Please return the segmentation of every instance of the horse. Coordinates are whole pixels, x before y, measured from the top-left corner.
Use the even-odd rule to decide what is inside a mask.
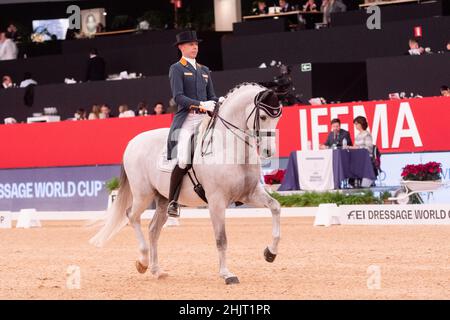
[[[228,92],[210,116],[203,119],[199,126],[197,138],[193,144],[193,157],[192,168],[198,181],[203,187],[215,235],[216,245],[219,255],[219,275],[229,284],[239,283],[238,277],[227,268],[226,260],[227,240],[225,228],[225,212],[227,207],[234,203],[246,204],[254,207],[270,209],[272,216],[272,243],[265,248],[264,257],[267,262],[273,262],[277,254],[280,237],[280,204],[266,192],[261,182],[261,158],[271,158],[276,153],[276,127],[283,109],[274,91],[255,83],[242,83]],[[107,213],[107,217],[98,233],[89,241],[100,248],[128,223],[133,227],[139,244],[139,259],[135,262],[138,273],[145,273],[151,263],[151,273],[157,278],[165,278],[168,274],[161,269],[158,262],[158,241],[162,228],[168,217],[167,212],[170,177],[170,172],[163,172],[154,160],[156,155],[164,157],[169,130],[165,128],[144,132],[133,138],[128,144],[124,153],[118,195]],[[194,191],[192,182],[186,176],[180,189],[179,203],[184,206],[197,207],[207,205]],[[149,226],[149,246],[146,242],[141,227],[141,214],[155,200],[156,209]],[[222,139],[228,135],[233,137],[238,150],[234,156],[229,156],[235,148],[231,144],[230,139]],[[235,160],[224,163],[224,158]]]

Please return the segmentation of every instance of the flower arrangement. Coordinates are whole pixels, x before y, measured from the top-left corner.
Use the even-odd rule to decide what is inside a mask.
[[[408,165],[403,168],[402,175],[403,180],[424,181],[435,181],[441,179],[442,167],[442,163],[433,162],[429,162],[425,164],[412,165]]]
[[[264,175],[264,181],[266,185],[268,185],[281,184],[281,183],[284,178],[285,174],[285,170],[279,169],[277,170],[275,170],[270,173],[266,175]]]

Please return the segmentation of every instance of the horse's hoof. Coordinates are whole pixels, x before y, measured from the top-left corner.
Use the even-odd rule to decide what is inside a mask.
[[[228,285],[234,284],[238,284],[240,283],[238,277],[234,276],[230,277],[229,277],[225,279],[225,284]]]
[[[276,258],[276,254],[271,253],[268,247],[266,247],[266,249],[264,251],[264,256],[266,261],[270,263],[274,262],[275,258]]]
[[[138,261],[136,261],[136,268],[139,273],[143,274],[147,271],[148,267],[149,266],[145,266],[143,265]]]

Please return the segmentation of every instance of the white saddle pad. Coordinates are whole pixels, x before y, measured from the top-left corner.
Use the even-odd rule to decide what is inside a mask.
[[[160,155],[158,158],[157,165],[158,170],[165,172],[172,172],[174,168],[177,163],[177,159],[168,160],[167,157],[167,149],[164,149],[164,150]]]

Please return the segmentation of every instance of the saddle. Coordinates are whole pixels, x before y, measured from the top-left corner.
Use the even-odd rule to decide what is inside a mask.
[[[196,134],[191,135],[190,142],[190,151],[191,149],[190,164],[186,167],[187,174],[193,185],[194,190],[199,197],[206,203],[208,203],[203,186],[199,182],[196,175],[195,171],[192,165],[194,157],[196,141]],[[177,159],[167,160],[167,148],[166,146],[161,153],[158,160],[157,165],[158,170],[164,172],[171,173],[177,164]]]

